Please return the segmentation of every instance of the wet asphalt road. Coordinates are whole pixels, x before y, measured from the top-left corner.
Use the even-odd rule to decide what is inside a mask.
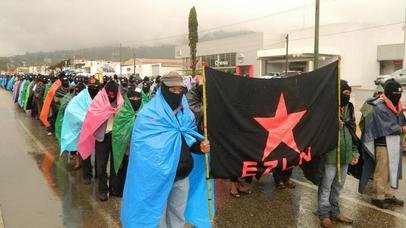
[[[6,228],[21,227],[120,227],[119,218],[120,198],[112,197],[106,202],[101,202],[96,199],[96,184],[86,185],[82,184],[80,178],[81,172],[73,169],[72,164],[66,156],[59,156],[59,151],[56,140],[53,136],[47,136],[46,131],[38,121],[30,118],[19,108],[12,103],[10,94],[0,88],[0,205],[3,222]],[[317,204],[317,188],[303,178],[299,169],[295,169],[293,178],[297,185],[295,189],[276,190],[271,177],[266,177],[252,183],[253,193],[238,199],[232,197],[229,193],[229,182],[220,180],[216,181],[216,210],[215,227],[319,227],[319,220],[314,214]],[[343,213],[355,219],[354,225],[347,225],[337,224],[337,227],[406,227],[406,208],[395,207],[385,210],[379,209],[369,204],[370,199],[369,195],[361,195],[357,193],[357,181],[353,177],[348,177],[341,199],[341,207]],[[406,181],[401,181],[398,196],[402,199],[406,199]],[[402,163],[406,165],[405,158]],[[406,174],[405,168],[402,174]]]

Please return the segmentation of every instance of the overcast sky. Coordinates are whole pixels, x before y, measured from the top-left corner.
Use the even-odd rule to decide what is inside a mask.
[[[181,39],[187,32],[187,19],[190,8],[195,4],[197,11],[200,31],[233,30],[249,29],[269,33],[282,33],[286,30],[298,29],[311,26],[314,22],[314,0],[143,0],[0,0],[0,56],[8,56],[27,52],[60,50],[123,44],[133,46],[148,45],[170,42],[174,39]],[[373,25],[405,21],[406,0],[321,0],[321,24],[349,22]]]

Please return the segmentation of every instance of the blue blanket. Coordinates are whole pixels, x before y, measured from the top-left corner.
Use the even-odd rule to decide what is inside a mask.
[[[85,118],[88,109],[92,100],[87,89],[84,89],[69,102],[66,108],[63,119],[61,133],[61,154],[65,151],[76,151],[79,138],[83,122]]]
[[[179,160],[181,147],[181,136],[185,138],[186,143],[190,146],[198,140],[203,140],[203,138],[197,131],[193,114],[189,108],[185,95],[182,100],[183,111],[177,112],[176,117],[159,90],[156,95],[139,113],[136,119],[132,135],[129,162],[121,209],[121,221],[124,227],[158,227],[162,215],[168,198],[173,185]],[[194,194],[194,197],[188,199],[188,205],[199,206],[191,211],[204,210],[207,203],[207,194]],[[190,183],[196,183],[196,181],[206,181],[201,175],[195,180],[190,180]],[[190,192],[195,192],[194,185],[190,185]],[[191,203],[192,199],[200,202]],[[203,167],[195,164],[195,168]]]

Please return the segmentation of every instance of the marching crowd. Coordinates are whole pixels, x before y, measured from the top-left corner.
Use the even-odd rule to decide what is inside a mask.
[[[70,153],[76,160],[75,169],[81,168],[83,184],[90,184],[97,175],[98,199],[105,202],[111,196],[123,197],[121,215],[121,221],[125,227],[150,226],[158,224],[162,227],[183,227],[190,183],[189,178],[196,161],[194,157],[210,152],[210,143],[203,138],[203,110],[202,106],[203,84],[200,76],[186,81],[175,71],[154,79],[134,77],[108,77],[98,78],[65,75],[62,71],[57,77],[37,75],[1,76],[0,81],[1,87],[12,92],[13,101],[34,118],[39,119],[48,131],[48,135],[55,135],[60,145],[61,153]],[[372,204],[385,210],[391,206],[403,206],[404,202],[395,196],[401,174],[403,134],[406,130],[406,123],[400,99],[402,91],[401,85],[392,79],[388,81],[374,93],[373,97],[367,100],[361,109],[362,115],[359,125],[362,133],[360,139],[356,133],[357,124],[354,113],[354,107],[350,101],[351,88],[346,81],[341,79],[339,132],[340,136],[339,153],[335,150],[329,152],[323,159],[323,167],[318,192],[318,208],[317,212],[322,227],[333,227],[332,220],[345,223],[353,223],[352,219],[342,214],[339,205],[339,196],[344,185],[347,173],[351,173],[360,180],[359,191],[364,192],[366,185],[371,179],[374,192]],[[292,170],[274,173],[274,179],[279,189],[296,187],[289,179]],[[241,193],[251,193],[250,189],[239,179],[234,179],[231,185],[230,194],[235,197],[241,197]],[[166,198],[164,203],[153,201],[145,203],[145,197],[159,194]],[[149,184],[148,179],[158,179],[160,184]],[[135,189],[145,189],[144,193],[134,194]],[[91,155],[95,153],[95,165],[91,164]],[[149,203],[150,209],[141,206]],[[135,215],[148,217],[136,219]],[[111,173],[107,174],[107,164]]]

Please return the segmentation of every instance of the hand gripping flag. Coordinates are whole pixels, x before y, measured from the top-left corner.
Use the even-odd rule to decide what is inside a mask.
[[[183,111],[177,112],[176,117],[171,109],[164,99],[159,89],[156,96],[138,113],[133,130],[131,142],[129,161],[120,217],[123,227],[158,227],[166,203],[173,185],[180,156],[181,138],[183,136],[190,147],[197,140],[203,140],[203,138],[197,131],[194,120],[194,116],[188,106],[185,95],[182,100]],[[200,203],[192,203],[195,207],[201,205],[200,210],[204,210],[207,203],[207,194],[205,195],[195,195],[194,200],[200,200]],[[190,185],[190,192],[193,192],[195,186]],[[187,205],[191,203],[189,198]],[[203,166],[194,166],[198,168]]]
[[[82,126],[87,112],[89,107],[92,100],[89,93],[87,89],[84,89],[78,94],[69,102],[67,106],[63,117],[61,133],[61,144],[60,142],[61,149],[61,153],[65,151],[77,151],[77,146]]]
[[[83,159],[87,158],[94,152],[95,146],[95,139],[94,134],[99,127],[113,115],[117,113],[121,107],[123,103],[123,98],[118,90],[117,95],[116,99],[117,103],[117,108],[112,107],[109,101],[107,93],[104,87],[95,97],[92,101],[89,108],[84,121],[82,127],[77,148],[79,152]]]
[[[209,139],[211,143],[211,169],[213,177],[218,178],[232,179],[242,177],[259,176],[269,174],[275,169],[284,170],[299,166],[304,169],[306,177],[315,183],[319,181],[318,163],[319,157],[337,147],[338,120],[337,114],[338,104],[338,82],[338,61],[311,72],[282,79],[271,79],[245,78],[227,74],[210,68],[205,69],[208,93],[208,121]]]
[[[41,111],[39,118],[40,120],[47,128],[50,127],[50,124],[48,120],[50,109],[54,97],[57,89],[61,86],[61,82],[59,79],[53,83],[48,92],[46,95],[46,97],[43,105]]]

